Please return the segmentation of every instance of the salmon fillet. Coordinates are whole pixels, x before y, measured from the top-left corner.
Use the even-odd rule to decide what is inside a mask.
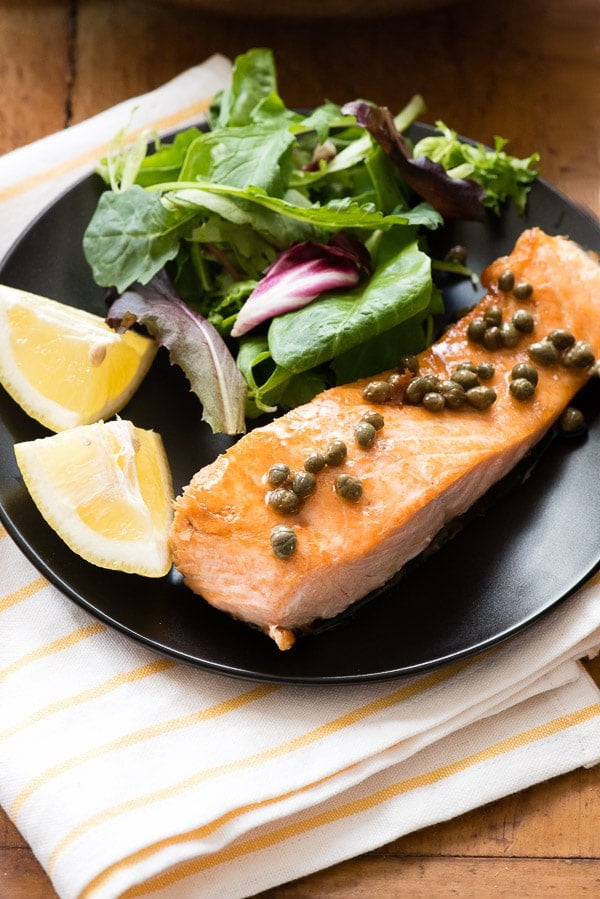
[[[487,296],[419,358],[421,372],[447,380],[460,362],[492,362],[496,373],[486,384],[494,388],[498,399],[485,411],[468,406],[436,412],[398,400],[375,405],[362,398],[366,380],[327,390],[310,402],[249,433],[215,461],[198,472],[177,499],[170,539],[173,560],[188,587],[214,606],[267,632],[282,650],[291,647],[297,634],[316,620],[331,618],[385,583],[428,546],[445,524],[464,513],[541,439],[595,369],[537,364],[539,379],[534,395],[526,400],[514,398],[509,389],[513,365],[529,361],[528,345],[544,338],[553,329],[567,329],[600,353],[600,268],[597,258],[566,238],[549,236],[537,228],[522,233],[511,254],[492,263],[481,277]],[[326,466],[317,476],[317,487],[294,514],[281,515],[268,504],[267,470],[278,462],[300,472],[309,453],[323,452],[334,438],[345,441],[348,451],[342,466]],[[518,308],[530,311],[536,324],[531,334],[521,334],[516,347],[489,350],[467,338],[468,325],[492,305],[500,305],[507,322]],[[354,437],[355,425],[366,411],[379,410],[385,419],[370,449],[359,448]],[[288,558],[277,558],[269,541],[273,527],[283,524],[294,529],[296,549]],[[505,270],[534,286],[531,298],[519,300],[497,284]],[[360,479],[363,493],[356,502],[340,498],[334,485],[341,472]]]

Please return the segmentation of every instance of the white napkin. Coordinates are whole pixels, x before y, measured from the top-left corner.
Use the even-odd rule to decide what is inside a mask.
[[[440,821],[573,768],[600,762],[600,692],[578,660],[595,653],[600,643],[600,575],[530,629],[484,655],[421,676],[378,684],[310,688],[267,685],[228,679],[162,658],[104,626],[47,583],[0,527],[0,801],[31,846],[63,899],[102,899],[151,895],[168,899],[248,896],[380,846],[410,831]],[[0,159],[0,250],[4,252],[31,218],[59,192],[91,168],[119,127],[167,129],[197,119],[207,100],[229,78],[229,61],[214,57],[153,92]]]

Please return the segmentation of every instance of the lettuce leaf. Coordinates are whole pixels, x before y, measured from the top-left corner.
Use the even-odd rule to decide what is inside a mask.
[[[424,156],[440,164],[454,176],[468,177],[479,183],[485,191],[484,205],[499,214],[504,203],[511,198],[521,216],[525,212],[528,194],[532,183],[538,176],[539,154],[535,153],[525,158],[517,158],[506,153],[504,149],[508,141],[496,135],[493,148],[488,148],[480,143],[467,142],[458,138],[457,133],[438,120],[436,127],[440,133],[424,138],[414,146],[414,156]]]
[[[370,264],[368,252],[360,242],[334,238],[331,244],[308,242],[295,245],[282,253],[270,267],[249,296],[237,317],[231,333],[231,337],[239,337],[274,316],[305,306],[324,292],[353,286],[358,283],[362,267]]]
[[[192,310],[180,300],[166,274],[162,272],[147,285],[140,285],[122,294],[111,304],[107,317],[108,324],[120,333],[138,323],[144,326],[160,345],[167,348],[171,362],[180,366],[188,378],[192,389],[203,405],[203,418],[215,433],[236,434],[245,432],[245,405],[247,390],[246,383],[227,346],[213,325]]]
[[[446,218],[469,220],[481,220],[484,216],[483,202],[486,192],[476,181],[451,177],[443,166],[424,156],[413,158],[408,143],[397,129],[392,115],[387,107],[377,107],[363,101],[356,101],[343,106],[343,111],[354,114],[358,122],[366,128],[398,168],[407,185],[411,188],[423,199],[427,201]]]

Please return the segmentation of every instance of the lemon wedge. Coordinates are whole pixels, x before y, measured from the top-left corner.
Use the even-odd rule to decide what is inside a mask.
[[[0,285],[0,383],[27,414],[55,432],[109,418],[124,407],[145,376],[157,351],[156,344],[151,338],[130,330],[122,335],[112,330],[99,316],[26,291]]]
[[[117,420],[81,426],[42,438],[14,444],[15,456],[26,486],[42,516],[72,550],[94,565],[150,577],[162,577],[171,567],[168,538],[172,517],[173,489],[171,473],[161,437],[156,432],[135,427],[129,420]]]

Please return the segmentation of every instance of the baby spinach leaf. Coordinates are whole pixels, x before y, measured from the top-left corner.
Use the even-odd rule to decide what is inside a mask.
[[[428,307],[402,323],[354,347],[349,351],[332,360],[331,367],[335,374],[337,383],[348,383],[395,367],[401,355],[416,354],[422,351],[433,341],[433,316],[443,313],[443,301],[438,291],[434,288]]]
[[[386,233],[380,242],[372,277],[350,291],[337,291],[329,295],[324,295],[306,307],[274,319],[269,328],[269,348],[276,363],[295,373],[307,370],[347,352],[362,342],[370,339],[410,318],[428,306],[432,292],[431,265],[429,257],[420,250],[414,234],[403,229]]]

